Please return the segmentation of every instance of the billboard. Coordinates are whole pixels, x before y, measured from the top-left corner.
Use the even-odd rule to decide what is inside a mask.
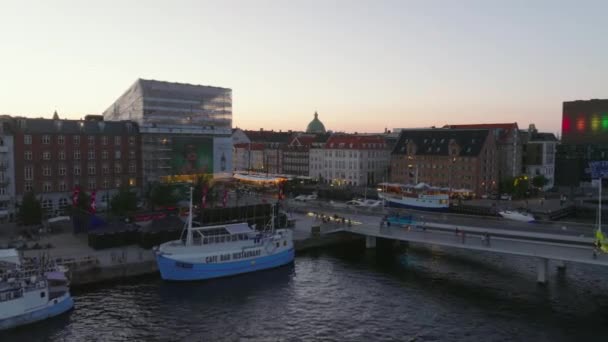
[[[206,173],[210,173],[214,172],[213,143],[213,139],[209,137],[190,137],[172,137],[172,144],[171,168],[174,175],[184,175]]]
[[[562,143],[567,144],[585,144],[608,143],[608,100],[590,100],[588,101],[572,101],[563,103],[562,128]]]

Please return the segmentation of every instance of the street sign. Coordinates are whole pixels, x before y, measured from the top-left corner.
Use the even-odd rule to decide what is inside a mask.
[[[591,173],[592,178],[597,179],[605,177],[608,177],[608,161],[595,161],[593,162],[589,162],[589,165]]]

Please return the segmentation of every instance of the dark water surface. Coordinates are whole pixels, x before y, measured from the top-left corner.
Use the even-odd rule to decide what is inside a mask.
[[[230,278],[194,283],[166,283],[155,277],[140,278],[126,283],[98,286],[75,291],[75,310],[63,316],[6,333],[0,333],[0,341],[353,341],[608,341],[608,270],[596,267],[569,264],[565,272],[558,272],[551,263],[549,283],[546,287],[535,284],[535,259],[432,248],[410,248],[407,257],[379,258],[374,252],[352,247],[336,251],[311,253],[298,256],[294,266]]]

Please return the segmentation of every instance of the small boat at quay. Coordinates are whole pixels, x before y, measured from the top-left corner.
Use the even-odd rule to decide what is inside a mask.
[[[66,275],[67,269],[47,260],[29,259],[23,260],[15,249],[0,250],[0,330],[5,330],[47,319],[64,313],[73,308],[74,303],[69,290],[69,281]]]
[[[242,223],[193,227],[192,216],[192,188],[190,198],[190,208],[186,226],[181,239],[167,242],[162,244],[155,249],[157,263],[162,279],[173,281],[191,281],[230,276],[278,267],[291,263],[294,259],[294,249],[292,231],[288,229],[274,229],[274,208],[273,208],[269,227],[260,232],[249,227],[247,223]]]

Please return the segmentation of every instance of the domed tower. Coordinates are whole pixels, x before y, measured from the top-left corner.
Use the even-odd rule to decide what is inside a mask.
[[[318,113],[315,111],[314,115],[314,119],[308,124],[306,131],[306,133],[315,133],[313,134],[320,133],[326,133],[326,131],[324,125],[318,118]]]

